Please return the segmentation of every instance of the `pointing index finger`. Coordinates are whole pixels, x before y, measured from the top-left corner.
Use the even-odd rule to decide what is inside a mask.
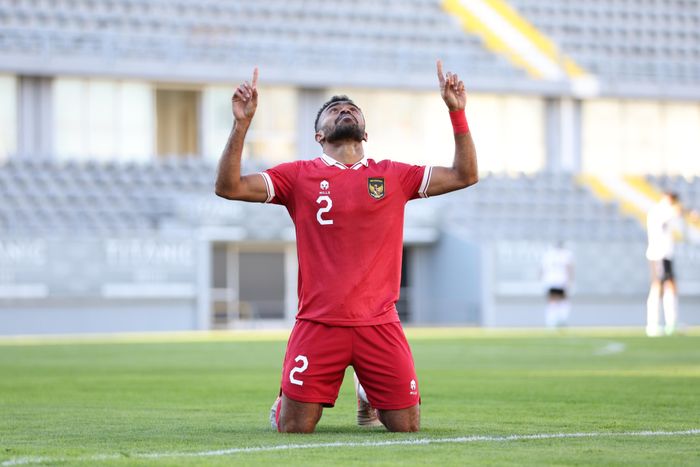
[[[259,68],[255,67],[253,72],[252,85],[253,88],[256,88],[258,79],[258,73],[259,75],[258,69]]]
[[[442,61],[438,59],[437,62],[437,74],[439,82],[441,87],[445,84],[445,80],[443,72],[442,63]]]

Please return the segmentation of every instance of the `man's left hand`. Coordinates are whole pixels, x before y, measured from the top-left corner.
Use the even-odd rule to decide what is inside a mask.
[[[438,59],[437,64],[437,72],[441,95],[449,110],[451,111],[464,110],[466,105],[466,91],[463,82],[459,79],[457,74],[454,74],[448,71],[446,75],[443,74],[442,61]]]

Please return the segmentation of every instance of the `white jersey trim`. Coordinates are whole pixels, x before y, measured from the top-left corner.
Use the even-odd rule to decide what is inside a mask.
[[[266,187],[267,194],[267,198],[264,203],[268,203],[272,201],[272,200],[275,196],[274,185],[272,181],[270,175],[265,172],[259,172],[259,173],[262,177],[265,183]]]
[[[422,182],[418,190],[418,194],[423,198],[428,198],[427,190],[428,190],[432,174],[433,166],[425,166]]]
[[[321,157],[321,160],[328,166],[335,166],[343,170],[350,168],[350,169],[357,170],[363,166],[368,167],[368,160],[366,156],[365,156],[359,161],[354,164],[350,167],[348,167],[344,164],[338,161],[324,153]]]

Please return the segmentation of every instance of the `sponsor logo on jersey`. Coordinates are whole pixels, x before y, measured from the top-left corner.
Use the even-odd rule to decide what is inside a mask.
[[[325,179],[320,182],[319,187],[320,189],[319,194],[322,195],[330,195],[330,183],[326,180]]]
[[[369,177],[368,180],[368,191],[370,196],[376,199],[380,199],[384,197],[385,193],[385,186],[383,177]]]

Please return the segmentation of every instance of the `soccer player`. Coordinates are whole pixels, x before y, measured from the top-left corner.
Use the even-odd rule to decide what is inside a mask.
[[[285,206],[295,225],[299,267],[298,280],[298,311],[284,359],[280,396],[273,407],[279,432],[313,433],[325,407],[334,406],[346,368],[352,365],[372,406],[376,408],[380,422],[391,432],[412,432],[420,430],[420,394],[412,356],[394,305],[399,297],[405,204],[410,200],[443,194],[470,186],[478,181],[476,153],[465,115],[466,93],[463,82],[454,73],[443,74],[442,63],[437,61],[437,73],[441,95],[448,108],[454,131],[455,153],[452,167],[417,166],[385,160],[378,162],[365,156],[363,144],[367,139],[364,114],[348,96],[334,96],[319,109],[315,124],[315,137],[324,153],[315,159],[284,163],[257,174],[241,175],[241,157],[245,136],[256,110],[258,99],[258,69],[254,69],[252,81],[242,83],[231,98],[235,123],[220,160],[215,193],[226,199],[279,204]]]
[[[673,266],[674,240],[674,235],[680,235],[682,224],[682,211],[677,193],[666,192],[660,201],[649,210],[647,218],[648,247],[646,251],[646,256],[649,261],[651,273],[651,283],[647,303],[647,319],[646,334],[651,337],[661,335],[665,332],[668,336],[675,332],[677,323],[678,302],[676,284]],[[659,310],[661,300],[663,304],[665,327],[663,333],[659,323]]]
[[[574,271],[573,256],[571,252],[565,248],[564,242],[558,242],[555,246],[548,249],[543,256],[541,264],[541,277],[547,291],[547,303],[545,313],[545,323],[548,328],[557,329],[567,325],[570,311],[569,293],[573,279]]]

